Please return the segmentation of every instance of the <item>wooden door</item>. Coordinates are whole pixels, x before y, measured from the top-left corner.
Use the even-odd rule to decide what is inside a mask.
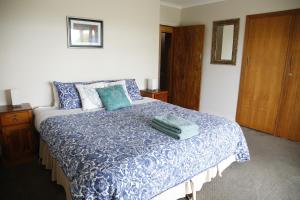
[[[291,31],[293,15],[283,12],[282,13],[247,16],[245,39],[239,95],[237,114],[237,122],[241,125],[270,133],[274,133],[276,125],[276,120],[279,108],[285,68],[289,42],[289,38]]]
[[[172,98],[172,103],[190,109],[199,110],[200,96],[201,73],[202,61],[202,56],[204,33],[204,25],[198,25],[192,26],[178,27],[174,28],[174,49],[173,56],[172,79],[172,86],[171,90]]]
[[[286,71],[285,76],[285,81],[280,110],[278,117],[277,135],[283,137],[296,141],[300,141],[300,11],[295,16],[292,39],[290,41],[290,53],[288,59]]]

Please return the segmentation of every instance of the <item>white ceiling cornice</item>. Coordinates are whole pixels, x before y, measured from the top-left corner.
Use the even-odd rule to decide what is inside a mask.
[[[184,8],[180,5],[175,3],[168,2],[161,0],[160,3],[160,5],[171,7],[179,9],[180,9]]]
[[[186,6],[182,6],[182,8],[187,8],[197,6],[209,4],[214,3],[225,1],[226,0],[202,0],[196,3],[187,4]]]
[[[160,3],[162,5],[175,8],[180,9],[188,8],[191,7],[204,5],[214,3],[225,1],[226,0],[200,0],[195,2],[191,2],[181,3],[180,4],[167,1],[161,0]]]

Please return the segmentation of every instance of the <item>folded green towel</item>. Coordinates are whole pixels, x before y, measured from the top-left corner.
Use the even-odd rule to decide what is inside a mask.
[[[176,139],[182,140],[185,139],[192,137],[198,134],[199,129],[197,124],[194,123],[176,116],[170,115],[164,115],[162,116],[156,116],[151,122],[151,126],[156,129]]]
[[[198,132],[199,127],[198,126],[198,125],[194,123],[179,117],[169,114],[161,116],[155,116],[153,120],[152,121],[157,124],[171,130],[172,131],[178,134],[185,132]]]
[[[169,129],[162,126],[158,125],[152,121],[150,124],[151,124],[151,126],[159,131],[164,133],[178,140],[182,140],[190,138],[196,135],[198,135],[198,131],[193,131],[185,132],[178,134],[174,132]]]

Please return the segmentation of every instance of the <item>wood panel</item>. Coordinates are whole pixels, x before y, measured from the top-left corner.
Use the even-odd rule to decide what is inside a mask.
[[[295,16],[293,33],[290,42],[290,49],[285,76],[285,81],[282,99],[280,112],[278,116],[278,126],[276,132],[278,136],[284,137],[296,141],[300,141],[300,13],[298,12]]]
[[[163,33],[173,33],[173,27],[172,26],[160,25],[160,32]]]
[[[174,35],[174,45],[172,77],[172,86],[171,90],[172,98],[172,103],[186,108],[192,109],[199,110],[200,96],[201,71],[202,63],[202,56],[204,33],[204,25],[197,25],[195,26],[176,27],[173,31]]]
[[[4,147],[4,153],[5,157],[11,160],[15,160],[20,159],[27,156],[32,156],[33,150],[33,146],[32,129],[31,125],[25,124],[22,125],[6,127],[2,129],[3,133]]]
[[[290,31],[292,26],[292,22],[293,16],[287,12],[281,12],[283,13],[257,15],[253,16],[247,16],[245,40],[240,86],[237,114],[237,120],[241,125],[270,133],[274,133],[281,95],[283,81],[287,55]]]

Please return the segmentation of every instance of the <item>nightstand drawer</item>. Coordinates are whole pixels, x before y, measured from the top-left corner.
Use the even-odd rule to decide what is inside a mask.
[[[154,94],[154,98],[162,101],[167,102],[168,98],[167,93],[157,93],[159,94]]]
[[[167,91],[159,90],[142,90],[140,91],[142,96],[144,97],[148,97],[160,100],[166,102],[168,102],[168,93]]]
[[[152,93],[148,93],[141,91],[141,95],[144,97],[154,98],[154,95]]]
[[[2,115],[1,118],[1,122],[2,126],[15,125],[24,123],[28,123],[30,122],[30,118],[28,112],[26,111],[22,111],[24,112],[11,113],[7,113]]]

